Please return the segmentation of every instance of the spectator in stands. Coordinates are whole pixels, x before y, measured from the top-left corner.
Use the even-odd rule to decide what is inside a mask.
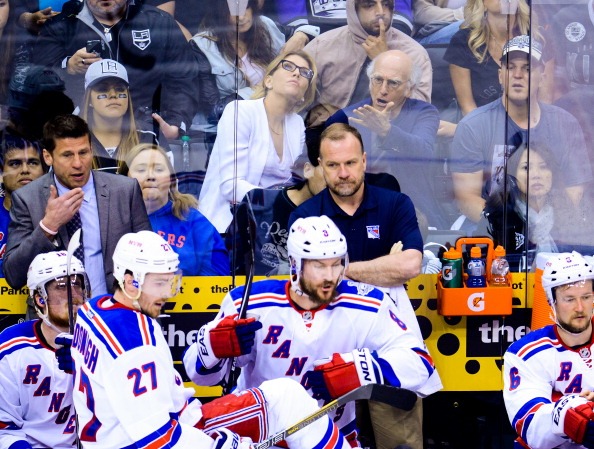
[[[73,113],[74,105],[71,99],[64,93],[65,85],[62,79],[52,69],[29,65],[22,65],[17,68],[10,82],[8,105],[8,122],[4,132],[32,141],[37,141],[43,139],[43,127],[45,123],[58,115]]]
[[[296,26],[306,23],[318,27],[323,32],[336,28],[347,25],[346,1],[334,2],[313,2],[305,0],[294,0],[290,2],[282,0],[259,0],[259,3],[263,4],[263,13],[283,24]],[[413,31],[413,18],[411,0],[397,0],[392,19],[392,26],[406,34],[411,35]]]
[[[462,119],[458,125],[452,145],[451,167],[454,192],[461,212],[472,221],[478,222],[484,209],[486,197],[503,188],[503,176],[506,157],[522,144],[528,145],[532,142],[546,142],[553,152],[556,167],[560,168],[561,182],[574,205],[580,204],[586,184],[592,181],[592,171],[581,128],[575,118],[560,108],[539,102],[537,96],[543,76],[542,47],[538,41],[532,41],[528,35],[512,38],[505,46],[501,60],[502,65],[499,71],[499,81],[504,88],[503,97],[477,109]]]
[[[152,228],[168,242],[180,257],[180,267],[185,275],[192,276],[215,275],[230,275],[229,259],[223,240],[214,227],[197,209],[198,203],[195,197],[190,194],[179,193],[174,169],[164,149],[151,144],[140,144],[131,149],[125,156],[125,164],[120,172],[125,175],[138,180]]]
[[[21,288],[26,281],[26,273],[23,267],[27,267],[37,254],[67,248],[73,233],[80,228],[84,228],[80,246],[75,255],[84,261],[93,291],[100,292],[111,291],[114,283],[112,254],[120,237],[128,232],[151,229],[137,181],[125,177],[91,170],[92,158],[89,130],[83,119],[73,115],[53,117],[44,127],[43,157],[47,165],[52,166],[52,171],[12,193],[11,219],[7,247],[3,263],[4,273],[8,283],[14,288]]]
[[[499,82],[498,72],[504,44],[515,35],[527,35],[531,30],[536,39],[541,39],[534,21],[530,26],[530,10],[526,0],[518,0],[509,3],[517,4],[517,9],[514,14],[501,9],[505,3],[498,0],[467,0],[464,14],[465,20],[460,29],[453,37],[444,57],[450,64],[450,72],[459,106],[464,116],[478,107],[491,102],[502,94],[502,88]]]
[[[441,213],[435,197],[433,179],[437,171],[432,169],[436,164],[434,147],[439,121],[439,113],[434,106],[424,101],[410,98],[412,92],[419,81],[421,74],[408,55],[400,50],[389,50],[374,58],[367,68],[367,75],[369,79],[369,97],[337,112],[327,120],[326,126],[336,123],[349,123],[359,131],[362,137],[367,157],[367,172],[376,173],[387,172],[396,177],[403,193],[407,194],[428,219],[430,225],[442,229],[449,227]]]
[[[125,0],[116,0],[106,3],[99,0],[86,0],[79,4],[80,11],[67,15],[63,13],[44,25],[33,51],[33,62],[39,65],[54,67],[65,80],[69,91],[76,104],[80,105],[84,91],[84,75],[91,64],[103,58],[113,59],[127,67],[130,83],[130,91],[135,103],[135,116],[138,126],[144,129],[151,129],[156,118],[164,135],[168,138],[177,138],[181,129],[189,128],[196,108],[193,81],[198,74],[198,65],[192,55],[186,40],[173,18],[168,14],[142,2],[129,2]],[[150,114],[157,109],[162,114]]]
[[[347,0],[347,25],[322,34],[307,45],[304,50],[311,54],[319,69],[319,86],[313,109],[322,109],[315,114],[317,118],[309,125],[314,127],[323,124],[327,118],[339,109],[360,101],[368,96],[369,81],[365,69],[368,62],[388,49],[396,49],[407,53],[421,72],[420,80],[412,92],[411,97],[430,102],[431,96],[432,71],[429,57],[426,50],[418,43],[402,32],[389,26],[394,8],[394,0]]]
[[[594,126],[592,126],[592,106],[594,102],[594,41],[594,24],[591,14],[591,2],[573,2],[569,4],[562,4],[558,13],[554,15],[547,30],[547,47],[551,49],[554,66],[554,73],[551,77],[554,87],[553,101],[555,105],[562,107],[576,117],[582,128],[586,142],[594,142]],[[539,5],[541,11],[551,5]]]
[[[414,20],[417,30],[414,36],[417,41],[424,45],[433,44],[445,44],[449,43],[453,35],[459,30],[464,18],[464,7],[467,0],[413,0],[413,14]]]
[[[2,187],[1,191],[3,199],[0,209],[0,277],[4,277],[2,267],[2,263],[8,238],[8,229],[10,221],[10,217],[9,213],[12,203],[11,197],[13,192],[43,175],[47,168],[41,159],[41,150],[38,144],[11,135],[4,132],[0,143],[2,174]]]
[[[11,7],[8,0],[3,0],[0,4],[0,105],[7,105],[9,89],[9,84],[15,64],[14,58],[15,52],[15,24],[15,14],[11,11]]]
[[[513,271],[520,271],[531,267],[537,252],[559,252],[574,250],[582,250],[589,246],[592,253],[594,215],[588,201],[582,200],[577,207],[568,199],[563,188],[558,182],[559,174],[553,173],[555,159],[545,143],[531,144],[530,150],[522,144],[507,160],[507,188],[503,191],[499,191],[487,198],[484,214],[489,226],[489,232],[496,244],[501,244],[506,248],[507,258]]]
[[[257,100],[236,101],[227,105],[219,122],[218,133],[200,196],[199,209],[220,233],[225,232],[232,219],[230,205],[237,203],[252,189],[260,187],[265,188],[285,183],[291,178],[291,167],[303,150],[305,137],[303,119],[296,113],[311,104],[316,90],[316,67],[309,54],[299,51],[278,56],[267,68],[263,83],[254,96]]]
[[[206,10],[201,31],[192,38],[191,43],[201,67],[201,74],[198,86],[200,90],[200,101],[206,104],[208,113],[214,108],[213,113],[214,121],[219,118],[225,105],[236,98],[250,99],[256,86],[262,83],[266,68],[278,55],[285,44],[286,37],[281,29],[269,18],[261,15],[258,0],[249,0],[244,14],[238,17],[231,14],[226,1],[216,1]],[[292,42],[286,43],[292,52],[301,50],[310,38],[304,31],[296,31]],[[311,27],[302,27],[310,34],[313,39],[318,33]],[[236,74],[239,68],[239,79],[236,85]],[[212,84],[216,84],[216,89],[211,88]]]
[[[37,36],[43,25],[48,19],[60,13],[66,0],[56,0],[43,3],[51,5],[40,9],[40,0],[14,0],[14,4],[16,12],[16,17],[19,26],[29,31],[32,35]],[[148,0],[144,3],[155,6],[172,15],[175,9],[175,0]]]
[[[85,75],[85,94],[82,107],[81,116],[88,124],[91,134],[91,143],[94,157],[93,168],[108,171],[114,173],[120,168],[127,154],[132,148],[140,143],[152,143],[157,139],[153,131],[142,131],[137,129],[133,111],[132,100],[129,90],[129,85],[127,72],[124,66],[116,61],[108,59],[103,59],[90,65]]]

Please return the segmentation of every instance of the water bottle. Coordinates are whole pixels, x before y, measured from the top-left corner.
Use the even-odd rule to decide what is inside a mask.
[[[442,255],[442,284],[444,288],[462,288],[463,268],[463,261],[461,252],[451,248]]]
[[[181,148],[182,154],[182,164],[183,172],[191,172],[190,159],[190,135],[183,135],[181,138],[182,144]]]
[[[470,255],[470,259],[467,266],[468,279],[467,280],[467,287],[471,288],[482,287],[486,287],[485,264],[482,258],[481,247],[475,246],[471,248]]]
[[[506,255],[505,249],[500,245],[495,248],[494,253],[494,258],[492,262],[491,269],[491,286],[501,286],[505,287],[508,286],[508,281],[507,276],[509,272],[509,264],[505,257]]]

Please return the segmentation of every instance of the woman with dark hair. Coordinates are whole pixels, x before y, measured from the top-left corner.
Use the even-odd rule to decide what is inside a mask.
[[[199,32],[190,41],[201,67],[201,82],[197,83],[200,90],[199,100],[208,114],[219,103],[220,114],[225,104],[235,98],[236,89],[240,98],[249,99],[252,95],[254,87],[262,81],[266,67],[279,53],[285,42],[285,36],[272,20],[260,14],[260,8],[258,0],[249,0],[244,14],[238,17],[231,15],[227,1],[214,1],[207,9]],[[240,73],[236,84],[236,70]]]
[[[125,156],[125,163],[122,167],[120,173],[138,180],[152,229],[169,242],[180,258],[180,267],[185,275],[193,276],[212,275],[230,275],[229,259],[223,240],[211,223],[197,210],[197,200],[193,195],[181,193],[177,187],[177,179],[172,165],[165,151],[160,147],[150,144],[140,144],[131,149]]]
[[[487,199],[484,214],[488,222],[487,228],[496,245],[501,245],[505,247],[510,265],[515,272],[531,266],[537,252],[557,252],[579,250],[589,246],[591,253],[593,215],[588,199],[584,198],[579,207],[575,207],[565,194],[565,189],[558,183],[559,175],[553,173],[555,160],[545,144],[534,144],[529,149],[525,146],[521,146],[508,158],[505,190],[493,194]]]
[[[215,226],[220,233],[225,232],[232,219],[230,205],[241,201],[247,192],[255,188],[267,188],[285,183],[291,179],[291,168],[304,147],[305,137],[303,120],[297,113],[312,103],[316,89],[316,68],[313,59],[302,50],[278,56],[267,68],[263,81],[254,94],[254,100],[234,101],[226,106],[218,126],[218,132],[200,196],[200,210]]]

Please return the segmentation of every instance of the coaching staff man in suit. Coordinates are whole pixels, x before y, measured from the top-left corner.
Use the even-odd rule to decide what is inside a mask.
[[[74,115],[61,115],[49,121],[44,127],[43,157],[48,166],[53,167],[50,172],[20,189],[13,200],[6,253],[4,257],[4,271],[7,282],[14,288],[20,288],[26,284],[27,268],[37,254],[67,248],[71,236],[76,229],[82,226],[83,232],[81,248],[75,253],[84,263],[93,294],[112,291],[114,278],[112,256],[119,238],[127,233],[151,229],[139,185],[135,179],[92,170],[92,153],[88,126],[84,120]]]

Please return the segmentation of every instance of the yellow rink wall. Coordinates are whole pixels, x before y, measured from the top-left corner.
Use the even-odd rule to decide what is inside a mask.
[[[407,284],[407,291],[417,315],[424,338],[441,376],[445,391],[492,391],[501,390],[503,385],[501,374],[502,355],[509,344],[525,335],[529,330],[531,314],[533,285],[533,274],[513,273],[513,303],[512,316],[494,316],[444,317],[437,313],[437,275],[421,275]],[[185,376],[181,363],[184,348],[193,341],[200,326],[214,317],[225,294],[233,287],[231,277],[183,277],[182,292],[163,309],[170,316],[161,319],[161,325],[172,352],[176,367]],[[28,289],[15,290],[8,287],[4,279],[0,279],[0,330],[23,320],[26,308],[25,301]],[[220,387],[195,387],[199,397],[220,396]],[[243,285],[245,277],[236,277],[236,285]]]

